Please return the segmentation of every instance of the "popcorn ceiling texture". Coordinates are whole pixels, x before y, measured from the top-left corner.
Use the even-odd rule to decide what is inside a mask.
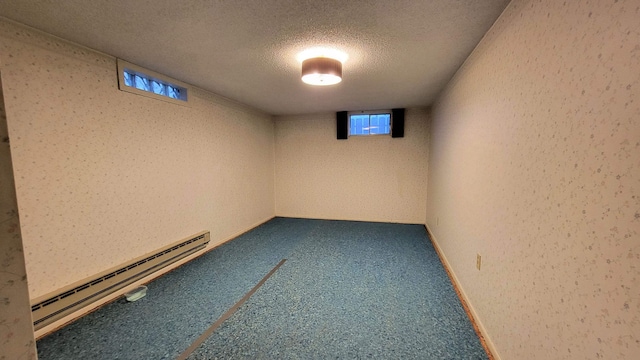
[[[358,0],[300,0],[186,1],[164,0],[144,1],[111,0],[93,1],[64,0],[60,1],[20,0],[16,1],[0,1],[0,14],[16,21],[127,60],[245,103],[271,114],[288,115],[330,112],[356,103],[365,108],[419,106],[429,104],[438,94],[510,0],[406,0],[384,1]],[[306,85],[300,79],[301,63],[295,58],[300,52],[316,46],[333,47],[350,55],[344,66],[344,82],[328,90]]]
[[[277,216],[346,220],[389,222],[422,224],[426,215],[426,191],[427,165],[423,160],[428,157],[428,140],[429,118],[426,110],[416,108],[405,111],[405,138],[392,138],[388,136],[351,137],[347,140],[336,140],[336,113],[300,116],[277,117],[275,122],[276,144],[276,212]]]
[[[211,246],[274,216],[273,156],[274,152],[273,123],[271,117],[222,99],[215,101],[203,91],[192,91],[190,108],[117,90],[116,59],[0,20],[0,55],[8,121],[30,290],[32,299],[203,230],[211,231]]]
[[[514,0],[463,66],[434,107],[429,164],[427,224],[443,250],[501,359],[631,359],[640,356],[640,67],[640,0],[590,1]],[[483,256],[482,271],[475,270],[476,252]]]
[[[25,264],[13,175],[10,150],[2,88],[0,83],[0,350],[0,359],[31,359],[36,358],[36,354]]]

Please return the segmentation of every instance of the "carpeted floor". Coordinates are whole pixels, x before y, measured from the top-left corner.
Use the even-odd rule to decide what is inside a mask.
[[[388,359],[487,359],[485,354],[422,225],[415,225],[276,218],[151,283],[146,297],[136,302],[116,301],[37,342],[39,359],[175,359],[283,259],[288,259],[252,296],[199,347],[190,355],[189,359],[353,359],[367,358]]]

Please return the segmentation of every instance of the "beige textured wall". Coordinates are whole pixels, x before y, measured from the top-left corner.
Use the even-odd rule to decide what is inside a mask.
[[[337,140],[335,113],[315,115],[280,117],[276,118],[276,212],[277,216],[330,219],[410,223],[423,223],[425,217],[427,165],[424,160],[428,155],[428,137],[429,119],[426,109],[407,109],[405,119],[405,138],[394,138],[387,136],[351,137],[347,140]]]
[[[118,90],[115,59],[0,20],[0,52],[9,129],[29,281],[30,295],[34,298],[203,230],[211,230],[212,244],[219,243],[274,216],[274,131],[271,117],[197,90],[191,93],[192,108],[152,99]]]
[[[10,144],[5,113],[2,86],[0,82],[0,358],[13,359],[33,359],[37,358],[34,338],[24,254],[20,226],[10,150]]]
[[[500,356],[504,359],[638,359],[640,352],[640,0],[592,1],[514,0],[464,65],[434,108],[431,139],[427,222]],[[476,252],[483,254],[483,270],[475,270]]]

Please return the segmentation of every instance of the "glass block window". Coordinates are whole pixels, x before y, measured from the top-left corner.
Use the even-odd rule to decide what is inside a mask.
[[[148,96],[172,102],[185,103],[189,100],[187,96],[188,90],[188,86],[180,82],[167,77],[123,61],[118,59],[118,67],[120,79],[119,84],[120,90]]]
[[[123,73],[125,85],[131,87],[144,91],[151,92],[155,94],[168,97],[174,99],[183,100],[181,96],[183,89],[180,87],[164,82],[147,77],[143,74],[138,73],[125,69]]]
[[[349,117],[349,121],[350,135],[379,135],[390,134],[391,122],[391,113],[372,113],[370,114],[351,114]]]

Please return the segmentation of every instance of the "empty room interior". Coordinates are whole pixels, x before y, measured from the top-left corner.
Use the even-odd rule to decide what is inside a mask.
[[[191,358],[639,359],[640,351],[640,0],[565,1],[539,0],[257,1],[0,1],[0,183],[0,359]]]

